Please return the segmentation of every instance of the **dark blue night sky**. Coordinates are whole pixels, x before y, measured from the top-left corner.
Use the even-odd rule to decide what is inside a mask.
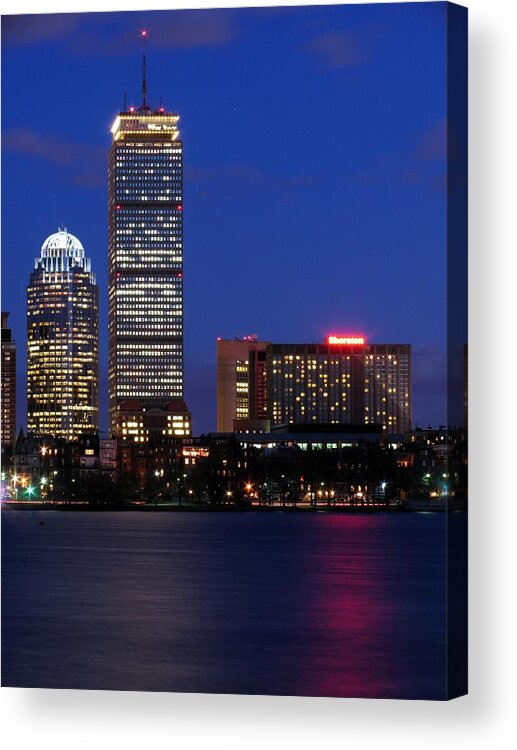
[[[25,289],[34,260],[45,238],[63,224],[82,241],[97,274],[101,299],[101,427],[107,426],[107,159],[111,125],[127,90],[128,103],[140,104],[140,28],[149,29],[148,60],[149,100],[180,112],[185,151],[185,383],[196,433],[215,428],[215,338],[255,333],[271,341],[318,341],[330,332],[364,333],[371,342],[410,343],[414,346],[413,399],[414,422],[420,425],[444,422],[446,202],[445,75],[446,3],[417,3],[238,10],[180,11],[3,17],[2,65],[3,98],[2,309],[8,310],[19,350],[19,423],[25,423]]]

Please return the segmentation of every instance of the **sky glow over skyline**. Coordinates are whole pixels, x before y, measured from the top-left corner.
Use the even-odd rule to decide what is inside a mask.
[[[413,344],[413,413],[415,425],[440,424],[444,419],[446,133],[445,66],[445,3],[21,16],[3,17],[2,75],[3,79],[3,301],[18,347],[18,421],[25,423],[25,292],[34,257],[45,238],[64,222],[83,243],[99,283],[101,428],[107,428],[107,159],[113,122],[123,106],[140,106],[142,30],[146,29],[147,95],[149,105],[179,112],[184,149],[185,179],[185,395],[196,433],[216,428],[216,340],[256,331],[260,339],[275,342],[317,342],[329,337],[328,331],[361,331],[368,341]]]

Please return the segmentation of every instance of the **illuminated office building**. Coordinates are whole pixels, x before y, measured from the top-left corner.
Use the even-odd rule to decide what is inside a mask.
[[[28,355],[27,370],[28,430],[40,435],[47,434],[74,440],[83,433],[98,429],[98,289],[91,264],[80,241],[65,229],[49,236],[43,244],[40,257],[36,259],[27,290],[27,335]]]
[[[145,410],[155,408],[164,409],[169,402],[183,399],[183,147],[178,126],[179,115],[161,108],[153,109],[148,105],[144,55],[144,69],[141,107],[131,107],[119,113],[112,126],[112,142],[109,155],[108,195],[109,209],[109,393],[110,431],[117,432],[117,406],[129,400],[137,400]]]
[[[7,324],[9,312],[2,312],[1,339],[1,437],[2,447],[10,446],[14,446],[16,434],[16,344],[13,339],[11,330]]]
[[[252,335],[239,339],[228,340],[218,339],[217,346],[217,428],[219,432],[230,432],[234,430],[234,421],[262,420],[268,418],[266,387],[266,350],[268,342],[258,341],[256,336]]]

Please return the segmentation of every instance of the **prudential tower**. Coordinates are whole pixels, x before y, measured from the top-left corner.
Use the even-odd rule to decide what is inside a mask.
[[[109,394],[110,430],[115,433],[117,407],[129,400],[139,401],[144,409],[164,408],[168,402],[183,399],[183,147],[178,127],[179,115],[160,106],[154,109],[148,102],[145,39],[147,32],[143,31],[142,82],[142,99],[139,107],[127,106],[116,117],[112,127],[112,141],[109,156],[108,195],[109,221]]]

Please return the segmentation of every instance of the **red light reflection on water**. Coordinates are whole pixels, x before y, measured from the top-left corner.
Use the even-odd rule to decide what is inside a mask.
[[[308,682],[302,688],[303,694],[352,697],[388,697],[397,693],[397,680],[398,676],[397,651],[400,645],[394,606],[390,591],[390,576],[385,566],[390,564],[391,551],[386,556],[383,517],[369,515],[343,516],[329,514],[326,518],[319,552],[313,555],[307,573],[307,606],[314,634],[305,653],[304,677]]]

